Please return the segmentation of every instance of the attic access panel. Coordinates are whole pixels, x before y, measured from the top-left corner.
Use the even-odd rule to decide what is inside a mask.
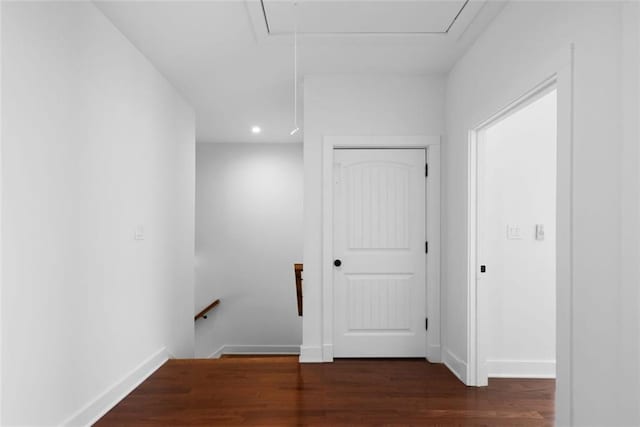
[[[299,33],[314,34],[446,34],[467,5],[470,0],[301,0],[297,0],[296,13]],[[267,28],[271,35],[292,33],[294,26],[294,9],[293,0],[260,0]]]

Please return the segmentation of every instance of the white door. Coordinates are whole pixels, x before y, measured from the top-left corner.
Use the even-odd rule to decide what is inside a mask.
[[[334,171],[334,357],[424,357],[426,352],[426,338],[425,317],[426,312],[425,183],[425,149],[336,149]]]

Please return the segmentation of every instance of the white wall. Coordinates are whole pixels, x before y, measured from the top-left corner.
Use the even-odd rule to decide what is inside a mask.
[[[412,76],[391,74],[387,75],[306,75],[304,85],[304,239],[304,295],[303,344],[301,348],[301,361],[316,362],[323,360],[322,347],[324,342],[331,342],[333,331],[322,331],[322,304],[321,295],[322,273],[321,259],[322,251],[322,142],[324,136],[383,135],[401,136],[414,135],[441,135],[444,131],[444,76]],[[430,324],[430,329],[439,330],[439,325]]]
[[[482,287],[487,290],[488,312],[486,345],[487,369],[489,377],[555,377],[556,342],[556,286],[556,141],[557,127],[556,92],[553,91],[486,129],[478,141],[479,178],[479,228],[478,263],[488,266],[486,273],[480,275]],[[517,226],[521,231],[521,238],[508,238],[507,226]],[[544,226],[544,240],[537,240],[535,234],[536,223]]]
[[[621,116],[622,145],[621,150],[622,161],[619,174],[621,185],[621,214],[619,227],[622,236],[621,249],[621,282],[619,298],[625,303],[619,305],[620,315],[620,359],[625,361],[624,367],[627,371],[621,379],[622,392],[631,396],[620,403],[625,413],[635,417],[635,423],[640,425],[640,365],[640,290],[638,284],[640,280],[640,208],[640,69],[640,4],[636,2],[626,2],[623,7],[621,28],[622,32],[622,54],[620,83],[623,96]],[[628,361],[638,360],[638,365],[630,368]]]
[[[637,272],[622,268],[631,260],[621,259],[621,254],[639,235],[636,220],[627,217],[628,224],[621,223],[622,208],[630,196],[639,192],[638,180],[629,180],[630,173],[638,168],[637,160],[623,160],[622,149],[636,146],[638,141],[629,139],[620,131],[627,125],[631,135],[636,128],[637,113],[626,120],[621,109],[627,96],[636,100],[637,91],[630,91],[639,76],[630,74],[620,64],[627,60],[637,65],[637,50],[625,53],[622,49],[625,23],[637,30],[637,20],[629,21],[619,2],[513,2],[508,5],[450,73],[447,84],[447,141],[445,148],[445,263],[443,278],[446,290],[446,322],[443,340],[447,349],[466,362],[467,310],[467,144],[469,130],[534,87],[553,72],[559,54],[569,59],[569,45],[575,42],[575,66],[573,132],[574,148],[572,159],[574,167],[573,218],[573,340],[569,343],[573,350],[570,354],[558,347],[558,371],[557,416],[559,425],[638,425],[638,369]],[[570,385],[561,381],[572,376]],[[559,98],[568,96],[559,89]]]
[[[158,72],[90,2],[3,3],[2,148],[3,303],[2,308],[3,425],[56,425],[64,422],[85,423],[122,391],[117,385],[138,367],[149,368],[144,362],[163,360],[167,352],[179,357],[193,356],[193,335],[194,133],[194,112]],[[134,229],[143,224],[146,239],[134,241]]]
[[[2,272],[3,266],[2,245],[1,243],[3,238],[2,225],[3,221],[2,206],[2,191],[3,185],[1,164],[2,166],[2,156],[3,138],[2,134],[3,122],[2,104],[3,106],[2,84],[3,54],[2,56],[3,24],[3,9],[0,4],[0,321],[3,317],[3,306],[2,293],[3,285]],[[2,328],[0,325],[0,384],[4,383],[3,382],[2,366],[3,342],[2,336],[3,334]],[[0,425],[2,423],[3,415],[3,391],[0,385]]]
[[[302,262],[303,224],[303,169],[301,144],[217,144],[199,143],[196,149],[196,280],[195,304],[199,310],[219,297],[222,303],[205,319],[198,320],[196,327],[196,357],[218,356],[221,350],[235,352],[267,352],[298,351],[301,342],[302,318],[298,318],[293,264]]]

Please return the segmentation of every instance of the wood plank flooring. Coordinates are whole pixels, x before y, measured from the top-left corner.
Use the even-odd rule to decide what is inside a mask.
[[[96,426],[236,426],[293,426],[297,425],[324,426],[380,425],[447,426],[552,426],[554,417],[554,380],[533,380],[493,379],[486,388],[469,388],[460,383],[444,365],[428,363],[422,359],[385,360],[375,359],[342,359],[330,364],[299,364],[296,357],[226,358],[215,360],[170,360],[100,420]]]

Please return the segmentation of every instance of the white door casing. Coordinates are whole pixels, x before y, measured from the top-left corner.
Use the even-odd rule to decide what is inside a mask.
[[[333,275],[334,271],[333,234],[333,176],[334,155],[337,148],[418,148],[425,149],[429,166],[429,175],[426,182],[427,204],[426,222],[427,226],[427,239],[429,243],[429,252],[426,257],[427,284],[427,315],[429,319],[429,326],[426,336],[427,345],[425,357],[432,362],[441,362],[440,327],[440,208],[440,136],[417,135],[419,136],[324,136],[323,141],[322,168],[322,213],[323,221],[321,265],[321,321],[320,326],[321,340],[319,349],[309,346],[301,348],[301,363],[333,362],[334,320],[334,290]]]
[[[334,245],[334,257],[342,264],[334,267],[334,357],[424,357],[426,352],[426,338],[425,321],[426,314],[425,187],[425,149],[337,149],[334,154]]]
[[[556,405],[564,407],[563,412],[555,414],[558,419],[571,420],[572,373],[570,361],[573,353],[573,309],[571,296],[573,291],[573,231],[572,227],[573,207],[573,165],[571,160],[573,151],[573,103],[574,45],[567,50],[562,49],[550,56],[548,62],[542,64],[539,71],[540,81],[523,81],[521,85],[521,95],[491,116],[473,127],[469,133],[468,158],[468,209],[467,240],[468,244],[467,344],[467,364],[463,379],[467,386],[486,386],[487,382],[486,357],[484,341],[487,333],[483,329],[487,316],[487,298],[477,280],[480,275],[477,250],[478,190],[478,161],[477,145],[483,129],[552,86],[556,86],[558,95],[557,108],[558,125],[557,134],[556,256]],[[565,401],[566,405],[557,405]]]
[[[483,204],[487,189],[486,178],[485,154],[481,148],[486,144],[486,130],[511,114],[520,110],[557,87],[558,83],[558,76],[554,75],[542,82],[472,130],[469,136],[469,177],[468,272],[468,371],[465,384],[473,386],[488,386],[488,371],[487,362],[490,310],[488,288],[489,284],[496,281],[490,265],[482,272],[482,265],[486,264],[490,255],[487,251],[488,229],[487,219],[492,215],[491,208]]]

